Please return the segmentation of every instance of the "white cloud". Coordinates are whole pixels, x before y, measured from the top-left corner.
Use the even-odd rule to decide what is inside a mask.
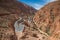
[[[33,3],[34,9],[35,7],[38,11],[42,6],[43,8],[43,5],[36,3],[34,5]]]
[[[45,0],[43,1],[50,2],[57,1],[55,0]]]
[[[45,5],[42,5],[38,3],[34,3],[32,6],[38,10],[44,6]],[[55,0],[43,0],[47,2],[45,4],[49,3],[50,2],[57,1]]]
[[[55,0],[50,0],[50,2],[57,1]]]

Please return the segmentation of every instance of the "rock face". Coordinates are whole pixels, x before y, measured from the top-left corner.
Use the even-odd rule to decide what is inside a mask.
[[[28,6],[28,5],[22,3],[15,0],[0,0],[0,40],[17,40],[17,35],[16,37],[15,29],[14,25],[15,21],[19,19],[19,17],[25,18],[25,19],[29,17],[27,16],[33,16],[36,11],[37,10],[33,8]]]
[[[46,33],[50,36],[51,40],[60,40],[59,38],[60,36],[59,37],[60,33],[59,35],[60,31],[60,1],[54,1],[56,2],[52,2],[46,5],[37,12],[33,19],[34,23],[36,24],[39,29]],[[49,38],[49,40],[50,40],[50,39]]]

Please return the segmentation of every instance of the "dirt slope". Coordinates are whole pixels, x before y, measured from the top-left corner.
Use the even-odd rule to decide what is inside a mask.
[[[60,40],[59,38],[60,36],[60,1],[54,1],[56,2],[52,2],[46,5],[39,10],[35,15],[33,19],[34,23],[36,24],[39,29],[48,34],[51,38],[51,40]],[[50,40],[50,39],[49,38],[49,40]]]
[[[15,0],[0,0],[0,40],[17,40],[17,35],[16,37],[15,29],[14,25],[15,21],[19,19],[19,17],[26,18],[28,18],[28,16],[34,15],[34,14],[36,11],[37,10],[27,5],[22,3]]]

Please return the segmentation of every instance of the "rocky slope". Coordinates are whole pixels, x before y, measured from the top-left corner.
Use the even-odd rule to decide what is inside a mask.
[[[26,22],[25,20],[24,25],[25,23],[25,27],[22,33],[22,37],[21,35],[20,40],[47,40],[48,38],[49,37],[45,34],[40,32],[43,32],[39,30],[39,28],[38,30],[36,26],[33,22],[29,23],[31,22]]]
[[[38,28],[49,35],[49,38],[52,38],[48,40],[60,40],[59,38],[60,36],[60,0],[57,1],[53,2],[52,2],[46,5],[37,12],[33,19],[34,23],[36,24]]]
[[[25,15],[34,14],[36,11],[37,10],[27,5],[20,2],[18,2],[14,0],[15,1],[11,0],[10,1],[6,0],[5,1],[3,0],[1,1],[0,2],[0,6],[6,10],[8,10],[10,12],[11,11],[13,13],[20,14],[19,17],[21,15],[22,17],[25,12]]]
[[[0,0],[0,40],[17,40],[17,38],[14,25],[15,21],[19,19],[19,17],[24,18],[22,19],[27,19],[32,18],[34,14],[37,10],[33,8],[28,6],[28,5],[22,3],[15,0]]]

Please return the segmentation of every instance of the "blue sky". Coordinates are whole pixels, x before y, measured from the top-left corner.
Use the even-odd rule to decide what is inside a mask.
[[[48,3],[51,2],[56,1],[54,0],[17,0],[19,1],[31,6],[38,10],[39,9]]]

